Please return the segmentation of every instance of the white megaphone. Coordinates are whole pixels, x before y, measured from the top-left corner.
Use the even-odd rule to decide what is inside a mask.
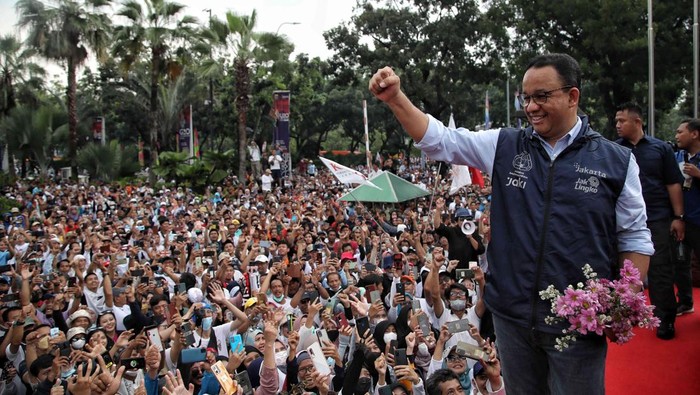
[[[468,220],[464,220],[461,226],[461,231],[466,235],[472,235],[476,230],[476,226],[474,222],[470,220],[466,219]]]

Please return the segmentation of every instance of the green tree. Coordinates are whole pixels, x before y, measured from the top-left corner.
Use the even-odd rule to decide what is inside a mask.
[[[134,174],[138,169],[138,164],[136,160],[137,153],[133,145],[126,149],[122,149],[117,140],[111,140],[107,145],[103,145],[95,143],[87,145],[79,151],[77,159],[78,163],[81,168],[86,170],[92,179],[107,182],[115,180],[121,176],[129,176]]]
[[[592,81],[583,91],[582,108],[587,113],[601,114],[598,129],[607,127],[608,137],[614,137],[614,118],[617,105],[632,100],[643,106],[648,104],[648,76],[647,3],[633,0],[602,0],[592,5],[590,1],[580,0],[549,1],[545,0],[497,0],[494,6],[503,11],[504,22],[514,27],[515,37],[512,48],[515,54],[515,67],[520,75],[528,59],[534,55],[545,52],[564,52],[574,57],[581,65],[585,80]],[[654,2],[655,56],[655,94],[656,116],[671,109],[682,99],[691,77],[692,61],[686,61],[692,57],[691,0],[669,0],[662,2]]]
[[[73,177],[77,177],[77,169],[75,161],[78,144],[78,120],[76,106],[77,70],[84,63],[88,56],[88,48],[92,50],[98,59],[103,59],[109,41],[111,25],[109,16],[102,11],[109,5],[109,0],[86,0],[82,1],[66,0],[58,0],[47,2],[36,0],[18,0],[16,5],[19,15],[18,26],[28,29],[27,43],[38,50],[40,54],[48,59],[65,63],[67,74],[66,103],[68,118],[69,139],[68,144],[68,158],[71,164]]]
[[[160,86],[164,77],[180,75],[181,66],[172,60],[173,46],[178,39],[187,39],[193,36],[196,19],[188,15],[181,16],[185,6],[177,3],[164,0],[146,0],[142,3],[135,0],[130,0],[125,2],[117,14],[128,19],[128,23],[117,27],[115,31],[115,44],[113,48],[113,55],[118,58],[123,71],[128,71],[132,69],[144,54],[148,54],[150,74],[149,101],[150,123],[148,143],[151,155],[151,160],[157,156],[158,147],[163,142],[157,137],[161,129],[158,116],[154,116],[158,111],[158,98]]]
[[[10,111],[17,106],[18,89],[30,93],[24,96],[36,97],[36,90],[31,88],[37,88],[45,74],[45,70],[32,61],[36,53],[35,49],[26,47],[15,36],[7,35],[0,38],[0,117],[3,118],[9,115]],[[11,176],[15,176],[14,159],[14,152],[8,149],[9,161],[10,165],[8,170]]]
[[[233,51],[233,67],[235,79],[235,103],[238,119],[237,129],[238,133],[239,179],[245,179],[247,143],[248,114],[250,110],[251,80],[251,62],[255,61],[260,63],[271,62],[288,57],[293,48],[283,37],[272,33],[256,32],[257,14],[255,10],[249,16],[239,15],[232,12],[226,12],[227,29],[226,40],[228,49]]]
[[[46,177],[53,158],[53,150],[60,126],[64,124],[61,112],[53,106],[43,106],[37,109],[22,106],[12,109],[6,117],[0,123],[0,131],[8,146],[8,151],[14,151],[21,163],[21,176],[26,178],[28,167],[36,166],[41,177]]]

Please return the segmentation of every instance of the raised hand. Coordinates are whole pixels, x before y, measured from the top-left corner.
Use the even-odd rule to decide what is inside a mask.
[[[186,389],[179,370],[176,370],[176,377],[169,371],[165,377],[166,384],[163,390],[163,394],[168,395],[192,395],[194,392],[194,386],[191,382]]]

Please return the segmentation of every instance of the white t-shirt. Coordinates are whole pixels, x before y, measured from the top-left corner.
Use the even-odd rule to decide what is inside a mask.
[[[273,170],[279,170],[281,169],[281,165],[282,159],[280,155],[276,154],[269,156],[268,161],[270,165],[270,169]]]
[[[268,192],[272,190],[272,183],[274,179],[271,175],[263,174],[261,178],[262,184],[262,190],[264,191],[268,191]]]
[[[217,343],[218,354],[224,357],[228,357],[228,338],[232,333],[231,328],[232,322],[228,322],[221,325],[212,327],[212,331],[214,331],[216,337]],[[210,339],[208,338],[205,339],[200,336],[196,330],[193,330],[193,334],[195,339],[194,345],[190,346],[190,348],[205,348],[208,346]]]
[[[105,303],[105,297],[103,288],[99,287],[95,293],[91,291],[84,286],[83,292],[88,306],[91,310],[95,311],[97,315],[101,314],[108,309]]]
[[[122,331],[126,330],[123,322],[125,317],[131,315],[131,310],[129,305],[125,304],[124,306],[120,307],[114,305],[112,308],[112,312],[114,313],[116,321],[116,327],[118,331]]]
[[[445,343],[445,349],[457,345],[458,342],[462,341],[473,345],[478,346],[477,342],[472,338],[468,331],[456,333]],[[478,329],[480,329],[480,319],[476,313],[474,305],[473,307],[468,308],[461,319],[466,319]],[[458,321],[460,318],[452,313],[449,308],[445,306],[442,316],[438,319],[440,328],[448,322]],[[472,368],[476,361],[469,359],[467,360],[469,368]]]

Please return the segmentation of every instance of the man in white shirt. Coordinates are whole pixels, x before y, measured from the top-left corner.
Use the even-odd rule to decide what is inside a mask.
[[[279,180],[281,173],[281,168],[282,158],[279,152],[273,149],[270,156],[269,155],[268,161],[272,175],[275,181]]]
[[[256,179],[261,176],[262,172],[261,158],[261,154],[260,149],[257,143],[252,139],[251,139],[248,146],[248,150],[250,157],[252,172],[254,178]]]
[[[261,178],[262,186],[262,191],[265,192],[270,192],[272,189],[272,184],[274,180],[272,176],[271,171],[270,169],[266,169],[264,174],[263,174]]]

